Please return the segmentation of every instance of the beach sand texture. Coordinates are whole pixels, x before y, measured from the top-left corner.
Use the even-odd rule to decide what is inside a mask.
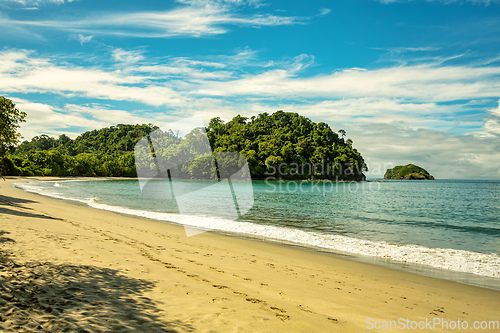
[[[95,332],[349,332],[371,331],[366,328],[368,318],[380,321],[407,318],[414,321],[437,318],[449,321],[486,321],[499,320],[500,292],[422,276],[393,269],[354,261],[292,247],[207,233],[187,238],[183,228],[153,221],[129,217],[34,195],[12,187],[13,183],[27,180],[11,177],[4,181],[0,180],[0,330],[7,332],[58,332],[62,331]],[[458,330],[441,330],[439,326],[434,332]]]

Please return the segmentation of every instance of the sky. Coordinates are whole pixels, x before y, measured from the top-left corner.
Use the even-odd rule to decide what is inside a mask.
[[[500,179],[500,0],[318,0],[300,1],[242,0],[103,1],[87,0],[0,0],[0,94],[13,100],[19,109],[27,112],[27,122],[19,129],[26,140],[42,133],[56,137],[64,133],[74,138],[84,131],[125,123],[151,123],[159,125],[199,114],[207,121],[216,116],[227,121],[239,114],[248,117],[264,112],[272,113],[278,110],[296,112],[317,122],[324,121],[336,131],[343,128],[371,169],[367,177],[380,177],[389,166],[413,163],[425,168],[437,178]]]

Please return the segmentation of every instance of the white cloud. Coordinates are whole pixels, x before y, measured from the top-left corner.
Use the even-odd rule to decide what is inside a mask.
[[[130,65],[141,61],[144,60],[144,56],[142,55],[143,51],[127,51],[120,48],[116,48],[116,49],[112,51],[112,56],[115,61],[124,63]]]
[[[0,3],[11,4],[13,4],[21,6],[26,9],[36,9],[43,5],[47,5],[54,4],[59,5],[70,2],[77,1],[75,0],[0,0]]]
[[[289,25],[304,23],[308,19],[292,16],[279,16],[267,14],[242,15],[238,16],[235,12],[224,6],[187,6],[166,11],[146,12],[132,12],[108,14],[71,20],[44,20],[32,21],[12,20],[8,18],[0,18],[0,25],[10,29],[17,28],[30,28],[59,30],[78,34],[107,35],[117,35],[121,36],[153,38],[180,36],[190,36],[197,37],[223,34],[227,32],[226,26],[231,25],[253,27]]]
[[[319,12],[318,16],[322,16],[327,15],[331,12],[331,10],[327,8],[323,8],[320,10],[320,14]]]
[[[500,99],[498,102],[499,106],[493,109],[489,110],[490,113],[495,116],[500,117]]]
[[[194,93],[202,95],[215,96],[276,96],[284,98],[294,98],[298,97],[313,98],[383,97],[413,99],[429,101],[450,101],[464,99],[498,97],[500,89],[500,67],[437,66],[425,64],[421,65],[394,67],[370,70],[364,69],[346,69],[327,75],[319,75],[311,77],[297,77],[296,67],[287,69],[274,69],[255,75],[251,75],[235,80],[224,82],[206,82]]]
[[[160,123],[165,122],[172,118],[168,116],[160,114],[146,114],[143,112],[139,114],[129,111],[115,109],[107,105],[102,105],[94,103],[93,104],[87,105],[65,104],[63,110],[68,114],[83,116],[92,119],[101,123],[106,123],[106,126],[116,125],[117,123],[130,124],[140,124],[152,122],[158,125]]]
[[[498,102],[498,107],[488,110],[488,115],[484,118],[485,121],[482,129],[473,133],[476,137],[481,138],[498,138],[500,141],[500,99]]]
[[[21,124],[20,131],[25,139],[29,140],[36,135],[45,134],[52,136],[58,136],[62,134],[66,134],[74,138],[78,133],[72,133],[67,129],[74,126],[87,130],[109,126],[109,122],[89,119],[82,114],[72,113],[66,113],[65,111],[43,103],[37,103],[14,97],[9,97],[15,103],[17,108],[27,113],[26,122]]]
[[[75,28],[94,29],[93,27],[99,28],[96,32],[102,33],[132,35],[146,37],[161,37],[185,35],[198,36],[222,34],[227,32],[223,25],[239,25],[255,27],[262,26],[269,26],[288,25],[300,23],[302,19],[295,17],[280,16],[259,14],[251,16],[238,16],[220,7],[209,7],[189,7],[160,12],[123,13],[110,15],[99,18],[88,19],[77,23],[72,26]],[[137,29],[147,30],[143,33],[137,32]],[[109,31],[104,29],[109,27]]]
[[[497,119],[488,119],[484,126],[486,131],[493,134],[500,135],[500,121]]]
[[[487,118],[485,123],[483,127],[483,131],[478,132],[475,134],[479,137],[487,138],[494,137],[495,137],[500,140],[500,101],[497,103],[499,103],[498,107],[489,110],[489,112],[490,116],[488,117]]]
[[[86,43],[88,43],[92,40],[93,36],[92,35],[86,36],[85,36],[81,34],[77,34],[75,37],[75,39],[79,41],[82,45]]]
[[[471,99],[498,98],[500,87],[500,67],[440,66],[433,64],[391,67],[371,70],[361,69],[346,69],[327,75],[303,76],[302,71],[313,63],[314,58],[307,55],[300,55],[287,62],[274,63],[268,70],[260,61],[254,61],[255,53],[248,48],[232,57],[226,55],[217,61],[195,60],[184,58],[169,59],[156,64],[149,62],[141,65],[145,59],[143,52],[115,49],[112,54],[115,60],[124,64],[120,70],[83,67],[59,64],[48,58],[37,57],[33,52],[18,50],[7,50],[0,53],[0,89],[11,92],[50,92],[58,94],[68,94],[75,93],[90,97],[117,100],[135,100],[151,105],[176,105],[185,104],[187,100],[200,97],[227,98],[268,97],[282,99],[309,99],[370,101],[371,106],[375,105],[373,101],[383,101],[382,107],[396,111],[390,103],[395,103],[405,111],[408,106],[431,105],[434,109],[441,108],[434,103]],[[253,75],[233,70],[242,65],[259,65],[265,70]],[[342,107],[342,102],[337,101],[335,107]],[[179,81],[165,80],[166,76]]]
[[[161,65],[139,66],[132,69],[131,71],[139,73],[149,73],[158,76],[164,75],[168,77],[176,77],[180,76],[185,78],[185,80],[190,81],[209,79],[216,79],[218,80],[230,78],[233,74],[231,71],[224,71],[220,70],[216,71],[208,71],[201,69],[197,69],[178,61],[177,65],[174,64],[170,65]]]
[[[213,5],[220,6],[224,5],[241,6],[260,6],[262,2],[261,0],[176,0],[176,2],[189,5],[202,7],[205,6],[215,6]]]
[[[283,109],[305,114],[315,119],[340,124],[348,124],[352,126],[360,126],[366,124],[399,124],[414,129],[436,127],[448,128],[457,125],[452,121],[442,119],[447,117],[451,114],[466,109],[464,105],[439,105],[435,103],[417,103],[407,102],[403,100],[384,98],[350,98],[352,99],[332,100],[326,100],[318,102],[305,103],[286,105],[280,105]]]
[[[26,122],[21,124],[20,132],[23,134],[23,140],[30,140],[35,136],[43,134],[56,137],[62,134],[65,134],[73,138],[85,131],[116,125],[119,123],[132,124],[154,123],[158,125],[168,122],[178,120],[178,117],[168,116],[161,114],[146,114],[142,112],[139,114],[133,112],[111,108],[110,106],[93,103],[89,105],[66,104],[62,107],[57,107],[49,104],[32,102],[28,100],[14,97],[8,97],[15,103],[17,108],[27,113]]]
[[[28,93],[32,92],[61,94],[69,96],[83,96],[93,98],[129,101],[136,101],[150,105],[166,105],[172,107],[185,106],[187,99],[167,86],[151,83],[144,77],[128,75],[120,71],[91,68],[53,64],[50,59],[38,58],[28,51],[5,51],[0,53],[0,75],[2,79],[0,83],[0,90],[15,93]],[[145,88],[136,85],[150,83]]]

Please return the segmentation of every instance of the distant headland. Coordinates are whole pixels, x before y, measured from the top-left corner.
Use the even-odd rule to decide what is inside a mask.
[[[410,180],[435,180],[435,178],[431,175],[424,169],[420,167],[413,164],[410,164],[402,166],[397,166],[391,169],[387,170],[384,176],[384,179],[389,179]]]

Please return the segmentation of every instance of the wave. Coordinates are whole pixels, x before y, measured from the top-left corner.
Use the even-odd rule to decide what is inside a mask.
[[[265,225],[247,222],[227,220],[220,218],[201,216],[155,212],[110,205],[100,202],[98,198],[92,198],[82,199],[65,197],[58,193],[51,193],[32,183],[23,183],[15,185],[27,191],[61,199],[84,203],[93,208],[178,224],[186,227],[208,231],[217,231],[288,243],[325,250],[332,252],[365,256],[380,258],[396,262],[422,265],[435,268],[473,274],[486,277],[500,278],[500,256],[496,254],[486,254],[477,252],[444,248],[432,248],[418,245],[404,244],[394,244],[381,241],[371,241],[340,235],[335,235],[284,227]]]
[[[15,183],[14,186],[28,192],[34,193],[49,197],[58,199],[72,201],[87,204],[88,200],[71,197],[67,197],[57,192],[53,192],[52,193],[53,189],[44,188],[36,185],[36,182],[28,182],[24,183]],[[61,187],[60,185],[55,187]],[[72,180],[66,180],[69,181],[74,181]],[[63,182],[62,180],[58,182]],[[49,181],[44,181],[47,182]]]
[[[214,230],[273,240],[329,250],[329,251],[389,259],[398,262],[424,265],[436,268],[468,273],[495,278],[500,278],[500,256],[496,254],[485,254],[476,252],[460,250],[439,248],[432,248],[416,245],[403,245],[363,240],[352,237],[319,233],[289,228],[256,224],[247,222],[239,222],[210,217],[164,213],[145,211],[109,205],[92,201],[89,206],[99,209],[162,221],[173,222],[188,227],[203,230]]]

